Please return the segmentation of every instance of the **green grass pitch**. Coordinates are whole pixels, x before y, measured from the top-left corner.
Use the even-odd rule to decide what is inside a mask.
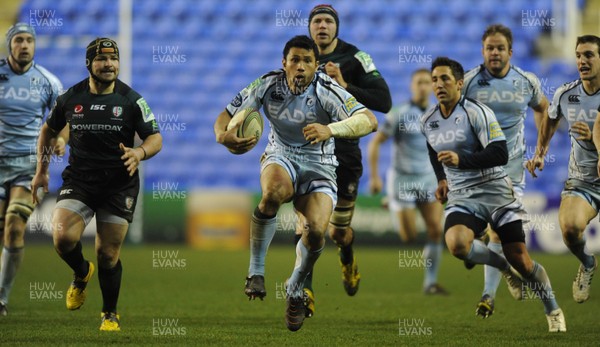
[[[444,252],[439,281],[452,293],[447,297],[425,297],[421,291],[423,270],[417,262],[400,260],[419,255],[420,250],[397,247],[381,248],[365,248],[358,244],[356,253],[362,277],[360,290],[355,297],[348,297],[342,287],[340,270],[335,249],[328,246],[319,260],[315,271],[316,313],[297,333],[287,331],[284,321],[285,302],[282,295],[282,284],[292,271],[295,255],[292,245],[272,247],[268,256],[266,282],[268,294],[264,301],[248,301],[242,291],[248,263],[248,251],[200,251],[174,245],[125,246],[121,257],[124,269],[119,307],[122,329],[120,333],[99,333],[101,297],[96,274],[89,285],[87,301],[79,311],[66,311],[64,298],[71,276],[69,269],[56,255],[51,245],[33,245],[26,248],[24,261],[11,296],[8,317],[0,317],[0,344],[4,346],[33,345],[98,345],[117,344],[143,346],[154,345],[321,345],[325,346],[344,345],[370,346],[405,345],[529,345],[592,345],[600,342],[600,282],[593,285],[591,299],[583,304],[574,303],[571,294],[571,285],[578,263],[572,255],[532,254],[548,271],[558,300],[566,316],[568,333],[548,334],[542,303],[532,299],[519,302],[512,300],[503,280],[497,294],[495,315],[485,320],[475,317],[474,310],[483,286],[482,266],[468,272],[461,262]],[[92,247],[88,245],[84,248],[85,256],[92,259]]]

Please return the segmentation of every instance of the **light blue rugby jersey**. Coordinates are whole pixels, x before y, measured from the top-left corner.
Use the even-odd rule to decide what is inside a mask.
[[[593,130],[594,123],[600,109],[600,90],[593,95],[589,95],[584,91],[580,78],[578,80],[565,84],[559,88],[555,93],[550,107],[548,112],[551,119],[559,119],[564,116],[571,128],[575,122],[580,121],[587,123],[590,129]],[[575,140],[580,135],[570,132],[571,144],[571,149],[569,163],[569,178],[578,179],[589,183],[600,184],[597,172],[598,153],[593,141]]]
[[[421,118],[421,128],[430,146],[438,153],[442,151],[453,151],[459,155],[470,154],[480,151],[492,142],[505,140],[505,137],[498,123],[492,110],[483,104],[475,100],[466,98],[462,96],[452,112],[446,119],[442,116],[439,104],[428,110]],[[461,169],[444,165],[444,169],[450,190],[464,189],[506,176],[504,169],[500,166],[484,169]],[[429,160],[425,156],[422,161]]]
[[[505,168],[512,182],[516,184],[524,184],[524,166],[526,151],[524,133],[524,121],[526,117],[528,107],[538,107],[544,96],[541,90],[539,79],[532,73],[526,72],[515,66],[511,65],[507,74],[501,78],[494,77],[484,66],[480,65],[466,73],[462,92],[466,97],[480,101],[492,109],[506,138],[509,155],[509,160]]]
[[[44,68],[34,62],[27,72],[23,74],[17,74],[10,68],[7,59],[0,60],[0,157],[13,157],[31,154],[35,154],[38,134],[44,117],[53,106],[58,96],[62,91],[62,85],[58,78]]]
[[[316,72],[312,81],[308,87],[302,94],[296,95],[291,92],[287,84],[284,69],[270,72],[257,79],[239,93],[226,108],[231,116],[243,109],[250,108],[262,109],[271,126],[271,130],[269,134],[269,142],[266,153],[279,153],[289,157],[299,156],[304,162],[315,162],[333,165],[338,165],[334,155],[334,138],[314,145],[304,138],[303,129],[306,125],[314,123],[327,124],[346,119],[358,111],[365,108],[348,92],[328,76],[320,72]]]
[[[425,110],[411,102],[406,102],[392,109],[386,116],[385,121],[381,128],[381,132],[393,140],[392,155],[392,167],[398,174],[433,174],[433,169],[428,162],[428,156],[427,143],[421,131],[420,119]]]

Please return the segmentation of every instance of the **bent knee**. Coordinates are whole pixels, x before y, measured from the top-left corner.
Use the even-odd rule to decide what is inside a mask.
[[[120,248],[116,247],[106,247],[96,250],[97,259],[99,266],[105,268],[111,268],[115,266],[119,258]]]
[[[466,258],[470,250],[471,246],[471,242],[465,239],[458,230],[451,228],[446,232],[445,239],[448,248],[451,254],[456,257],[462,259]]]

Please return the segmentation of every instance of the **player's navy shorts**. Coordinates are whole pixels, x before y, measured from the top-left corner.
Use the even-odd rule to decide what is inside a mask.
[[[30,190],[31,188],[31,182],[35,173],[36,167],[36,154],[28,155],[14,157],[0,157],[0,200],[7,200],[9,192],[12,187],[18,186]]]
[[[70,165],[62,172],[63,184],[59,190],[57,201],[68,199],[74,199],[82,202],[96,213],[100,209],[105,210],[115,215],[123,218],[131,224],[139,191],[139,177],[137,171],[131,178],[125,168],[112,169],[80,170],[75,169]]]
[[[336,144],[335,155],[339,164],[336,170],[338,191],[337,192],[338,199],[342,199],[350,201],[356,201],[358,193],[359,180],[363,173],[362,158],[361,150],[358,144],[354,145],[344,145],[342,149],[338,148],[338,141]]]
[[[565,186],[561,194],[562,199],[567,196],[576,196],[588,202],[588,204],[598,212],[600,212],[600,186],[596,185],[583,181],[576,179],[570,178],[565,182]]]

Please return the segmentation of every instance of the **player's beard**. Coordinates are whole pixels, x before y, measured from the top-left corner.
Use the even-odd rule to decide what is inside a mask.
[[[501,60],[499,61],[495,61],[497,62],[496,65],[492,66],[492,62],[490,61],[487,65],[489,71],[494,75],[499,75],[504,69],[508,63]]]
[[[116,81],[118,74],[115,70],[114,75],[114,77],[110,79],[103,78],[96,74],[92,74],[92,77],[98,82],[104,84],[110,84]]]
[[[16,55],[12,54],[11,55],[13,60],[20,68],[24,68],[33,61],[33,56],[31,55],[27,58],[22,58],[20,59],[14,56]]]

